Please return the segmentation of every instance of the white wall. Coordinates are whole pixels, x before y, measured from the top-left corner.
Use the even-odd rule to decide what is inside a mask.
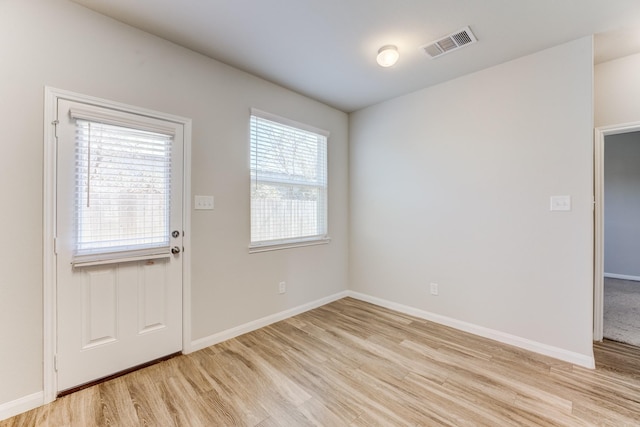
[[[592,214],[592,38],[584,38],[353,113],[350,120],[351,233],[350,256],[350,289],[365,294],[541,344],[587,360],[592,357]],[[549,212],[550,195],[572,195],[571,212]],[[439,283],[440,296],[429,296],[429,282]]]
[[[343,291],[347,289],[348,229],[348,115],[299,95],[92,12],[67,0],[4,0],[0,2],[0,87],[2,127],[0,166],[1,219],[4,243],[0,248],[0,406],[42,390],[42,343],[43,99],[45,85],[118,101],[182,116],[193,118],[193,150],[192,193],[215,195],[215,211],[192,211],[192,316],[194,340]],[[327,245],[248,255],[249,225],[248,113],[251,106],[331,131],[329,150],[329,225],[332,242]],[[288,293],[277,295],[277,282],[287,280]]]
[[[621,134],[605,136],[604,177],[604,270],[606,274],[640,277],[640,131]]]
[[[594,103],[595,125],[599,127],[622,125],[629,123],[640,123],[640,78],[640,54],[635,54],[596,65],[594,72]],[[612,220],[609,202],[611,177],[606,175],[622,166],[618,162],[626,162],[628,158],[623,159],[616,156],[609,158],[615,148],[609,144],[619,138],[625,139],[629,137],[623,134],[607,136],[605,140],[605,208],[605,243],[605,272],[615,274],[632,275],[636,274],[618,272],[614,270],[634,271],[627,266],[612,264],[613,257],[611,245],[618,245],[622,242],[618,238],[619,234],[611,226],[617,224],[619,220]],[[631,243],[634,249],[627,247],[626,255],[632,257],[636,244]],[[624,264],[630,264],[634,261],[630,259]]]
[[[596,65],[594,72],[594,104],[595,126],[599,127],[629,123],[640,122],[640,78],[640,54],[636,54]]]

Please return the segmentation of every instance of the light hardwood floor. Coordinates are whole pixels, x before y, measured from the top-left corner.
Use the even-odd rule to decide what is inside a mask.
[[[518,349],[349,298],[341,300],[197,352],[169,360],[61,398],[50,404],[2,422],[0,426],[236,426],[440,426],[640,426],[640,352],[635,347],[609,342],[595,345],[597,370],[590,370]]]

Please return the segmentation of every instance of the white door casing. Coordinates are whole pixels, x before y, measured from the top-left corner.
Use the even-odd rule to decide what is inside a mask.
[[[45,122],[54,117],[48,124],[57,122],[52,132],[45,131],[45,242],[53,242],[50,252],[45,249],[45,295],[44,320],[45,324],[44,367],[45,403],[55,399],[56,393],[172,353],[189,350],[189,267],[184,249],[188,251],[189,206],[188,175],[190,144],[190,120],[161,114],[98,99],[46,88]],[[153,259],[138,258],[114,263],[99,262],[95,265],[73,266],[75,235],[74,211],[75,197],[74,191],[75,169],[74,148],[75,120],[68,115],[69,108],[78,102],[113,109],[119,114],[126,110],[142,116],[144,120],[153,117],[176,128],[172,149],[172,201],[170,230],[180,232],[170,239],[170,246],[180,248],[180,253]],[[54,211],[47,214],[46,207],[52,207]]]

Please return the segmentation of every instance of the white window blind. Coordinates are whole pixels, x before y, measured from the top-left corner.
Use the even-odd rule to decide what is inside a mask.
[[[100,259],[100,255],[117,253],[121,257],[149,254],[169,253],[169,231],[172,135],[81,119],[76,119],[76,259],[85,260],[93,258]]]
[[[316,129],[253,109],[250,124],[251,153],[250,158],[251,180],[251,248],[327,240],[327,132]]]

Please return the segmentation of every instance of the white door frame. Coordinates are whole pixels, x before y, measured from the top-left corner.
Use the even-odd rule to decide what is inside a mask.
[[[51,402],[57,398],[57,378],[55,362],[57,336],[56,313],[56,296],[57,278],[55,253],[56,221],[56,163],[57,144],[55,123],[58,99],[67,99],[73,101],[103,106],[110,108],[163,119],[184,125],[184,135],[183,226],[185,234],[183,240],[182,306],[182,349],[183,353],[191,353],[191,277],[190,240],[191,212],[190,208],[191,190],[191,134],[192,128],[191,119],[163,113],[55,88],[45,87],[44,119],[43,200],[43,375],[44,404]]]
[[[604,160],[605,137],[607,136],[632,132],[640,131],[640,122],[629,123],[596,128],[594,138],[594,165],[595,171],[594,175],[595,207],[594,225],[595,233],[594,271],[594,341],[602,341],[603,337],[604,295],[604,188]]]

